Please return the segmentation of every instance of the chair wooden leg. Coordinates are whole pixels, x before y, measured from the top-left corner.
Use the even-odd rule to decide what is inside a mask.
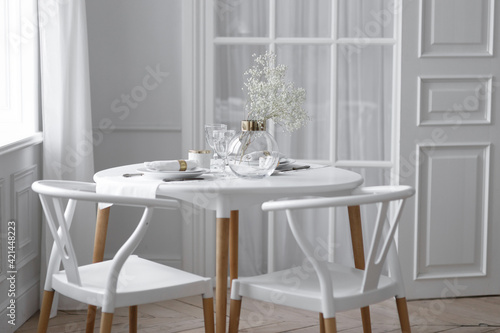
[[[108,313],[102,312],[101,316],[100,333],[109,333],[111,332],[113,317],[114,314],[112,313]]]
[[[349,220],[350,224],[351,238],[353,250],[354,263],[356,268],[364,270],[365,266],[364,250],[362,228],[361,219],[360,206],[349,206],[348,209]],[[360,308],[363,326],[363,333],[371,333],[371,325],[370,312],[369,307]]]
[[[234,333],[238,332],[240,315],[241,309],[242,300],[237,300],[231,299],[230,306],[229,330],[229,333]]]
[[[107,233],[110,210],[110,207],[102,209],[98,209],[97,215],[95,235],[94,243],[93,262],[99,262],[103,261],[104,255],[105,244]],[[86,333],[93,333],[95,325],[96,307],[89,304],[87,314]]]
[[[97,309],[97,307],[92,305],[88,305],[87,315],[86,328],[86,333],[93,333],[94,331],[95,324],[95,320]]]
[[[324,319],[326,333],[335,333],[337,332],[336,323],[336,318],[334,317],[332,318],[328,318]]]
[[[396,303],[398,311],[399,320],[400,320],[401,329],[403,333],[410,333],[411,331],[409,317],[407,305],[406,298],[402,297],[404,298],[396,298]]]
[[[366,333],[371,333],[372,331],[371,327],[371,323],[370,310],[368,306],[360,309],[362,321],[363,328],[363,332]]]
[[[47,332],[49,319],[55,291],[50,291],[44,290],[43,297],[38,326],[38,328],[37,332],[39,333],[43,333]]]
[[[214,315],[213,298],[203,298],[203,309],[204,317],[205,333],[214,333]]]
[[[229,218],[217,218],[216,225],[216,300],[216,333],[225,333],[226,329],[227,290],[228,253],[229,233]]]
[[[129,309],[129,333],[137,333],[138,319],[138,306],[136,305],[134,306],[130,306]]]
[[[325,324],[324,320],[323,313],[319,313],[319,319],[320,333],[325,333]]]
[[[232,281],[238,278],[238,247],[239,225],[239,210],[233,210],[230,215],[229,234],[229,255],[230,277],[230,288],[232,288]]]

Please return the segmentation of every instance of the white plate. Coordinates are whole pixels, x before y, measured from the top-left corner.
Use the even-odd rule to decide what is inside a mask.
[[[296,161],[291,159],[285,158],[280,158],[279,165],[283,166],[289,164],[289,163],[293,163]],[[249,165],[259,165],[259,160],[251,160],[249,161],[245,161],[242,163],[247,163]]]
[[[137,171],[144,174],[142,175],[147,178],[160,179],[166,179],[170,180],[179,179],[193,178],[198,176],[208,171],[202,168],[196,168],[192,170],[180,171],[162,171],[152,170],[145,168],[138,168]]]

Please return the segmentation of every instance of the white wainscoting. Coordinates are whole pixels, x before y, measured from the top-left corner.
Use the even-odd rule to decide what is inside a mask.
[[[0,232],[2,236],[0,242],[0,332],[13,332],[17,329],[39,309],[40,282],[40,266],[41,212],[40,205],[37,197],[31,189],[31,184],[40,178],[41,172],[41,147],[39,138],[31,141],[29,145],[23,144],[4,150],[0,155]],[[8,231],[9,221],[15,221],[15,268],[11,269],[9,260],[14,258],[8,256],[9,252]],[[11,318],[7,317],[8,306],[11,299],[15,299],[15,327],[8,322]],[[11,271],[15,271],[15,298],[9,295],[13,290],[7,277],[11,276]]]

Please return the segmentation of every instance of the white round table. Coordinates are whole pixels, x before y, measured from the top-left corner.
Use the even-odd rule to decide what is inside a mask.
[[[166,182],[158,187],[157,195],[171,197],[192,203],[200,207],[216,211],[217,218],[228,218],[231,210],[237,210],[248,205],[262,203],[266,201],[285,197],[315,195],[336,195],[344,191],[348,192],[362,183],[363,179],[359,174],[343,169],[330,167],[315,168],[284,172],[263,179],[253,180],[235,178],[225,179],[209,178],[205,181],[178,181]],[[120,176],[124,174],[134,174],[143,164],[133,164],[107,169],[96,173],[93,180],[97,183],[104,178],[120,181],[126,179]]]
[[[246,206],[257,204],[286,197],[311,196],[335,196],[349,193],[363,182],[362,176],[354,172],[338,168],[321,166],[302,170],[283,172],[260,180],[251,180],[235,178],[186,181],[173,181],[158,185],[157,196],[166,196],[189,202],[206,209],[215,210],[217,219],[216,246],[216,333],[224,333],[226,324],[226,304],[228,257],[231,259],[230,272],[231,280],[237,277],[238,239],[238,210]],[[120,182],[123,174],[137,173],[137,169],[143,164],[134,164],[104,170],[96,173],[94,179],[96,183],[103,179]],[[109,212],[109,207],[99,211],[96,232],[96,239],[95,252],[104,251],[104,244],[98,245],[97,239],[105,238],[105,227],[99,227],[100,223],[107,226],[107,219]],[[353,222],[351,217],[351,229]]]

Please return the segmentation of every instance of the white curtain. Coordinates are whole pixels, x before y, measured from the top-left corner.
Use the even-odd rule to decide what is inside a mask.
[[[392,106],[392,46],[370,45],[338,45],[336,57],[336,100],[331,100],[331,72],[333,55],[330,45],[304,45],[276,44],[277,61],[288,66],[287,78],[307,90],[306,108],[313,119],[304,128],[290,135],[277,130],[275,136],[282,152],[293,158],[329,160],[333,135],[337,141],[335,160],[367,160],[390,161]],[[388,0],[339,0],[338,18],[330,18],[332,0],[297,1],[277,0],[276,37],[330,37],[332,20],[336,20],[339,37],[360,38],[392,37],[393,24],[391,17],[381,16],[392,2]],[[261,54],[268,49],[268,45],[223,45],[219,43],[215,48],[215,121],[229,124],[229,128],[238,128],[240,120],[244,119],[243,72],[252,65],[252,53]],[[242,2],[231,2],[232,6],[227,6],[228,1],[220,0],[216,9],[216,35],[223,37],[257,37],[267,36],[269,32],[268,1]],[[266,214],[261,214],[258,206],[240,211],[240,275],[247,276],[265,272],[267,268],[267,231]],[[338,245],[334,250],[336,260],[346,263],[352,263],[349,228],[346,210],[335,212],[324,211],[304,212],[304,230],[322,253],[326,253],[328,238],[328,221],[333,213],[336,218],[334,239]],[[276,214],[275,268],[280,269],[302,264],[302,256],[287,226],[284,215]],[[388,184],[390,180],[383,169],[352,169],[362,174],[367,185]],[[331,117],[336,117],[337,127],[332,133],[330,126]],[[331,113],[333,103],[335,114]],[[366,236],[371,230],[364,230]]]
[[[88,52],[87,28],[85,0],[39,0],[41,72],[43,132],[44,137],[43,148],[43,179],[57,179],[87,181],[92,181],[94,169],[92,130],[90,98]],[[75,219],[87,221],[73,225],[72,232],[76,237],[75,248],[80,263],[90,263],[92,258],[92,247],[94,235],[95,215],[95,205],[81,204],[76,211]],[[42,251],[42,283],[45,279],[45,268],[52,245],[49,232],[43,232],[45,246]],[[61,307],[73,307],[72,303],[65,304],[61,299]]]

